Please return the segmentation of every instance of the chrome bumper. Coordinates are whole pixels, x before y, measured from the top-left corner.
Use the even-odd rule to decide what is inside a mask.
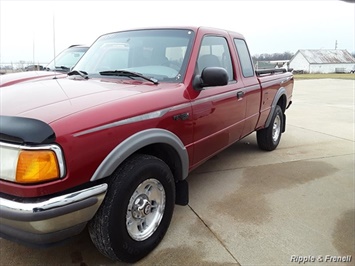
[[[0,236],[6,238],[20,242],[42,245],[60,241],[79,233],[83,230],[86,224],[95,214],[102,202],[105,196],[107,188],[107,184],[101,184],[96,186],[49,199],[41,202],[26,203],[5,199],[0,197]]]

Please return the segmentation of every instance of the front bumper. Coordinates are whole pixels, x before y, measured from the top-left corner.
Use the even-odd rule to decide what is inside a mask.
[[[105,196],[107,188],[107,184],[101,184],[96,186],[38,202],[30,202],[23,203],[18,201],[6,199],[0,197],[0,236],[14,241],[37,245],[46,245],[63,240],[79,233],[85,228],[87,222],[92,219],[102,202]]]

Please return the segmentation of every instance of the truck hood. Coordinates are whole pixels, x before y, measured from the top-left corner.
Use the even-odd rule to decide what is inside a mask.
[[[51,79],[55,77],[58,78],[63,78],[67,76],[66,72],[65,74],[64,74],[60,72],[48,71],[29,71],[27,72],[12,73],[1,75],[0,78],[0,87],[4,87],[12,85],[19,83],[29,82],[31,81],[40,80]]]
[[[122,82],[122,81],[93,79],[85,80],[74,80],[66,78],[62,79],[47,80],[38,82],[20,83],[16,85],[5,87],[0,90],[0,100],[1,102],[0,115],[7,116],[18,116],[38,119],[48,123],[55,121],[64,117],[99,105],[157,89],[157,85],[135,81]]]

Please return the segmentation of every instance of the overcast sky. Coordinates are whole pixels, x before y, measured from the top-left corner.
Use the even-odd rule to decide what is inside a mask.
[[[311,1],[306,0],[290,1],[258,1],[254,0],[214,1],[73,1],[8,1],[0,0],[0,63],[14,63],[20,60],[47,63],[58,53],[72,44],[92,44],[96,38],[105,33],[132,28],[154,26],[190,25],[195,26],[208,26],[240,32],[246,37],[251,54],[272,53],[281,53],[287,51],[294,53],[299,49],[334,49],[337,40],[337,49],[346,49],[350,52],[355,52],[355,4],[343,2],[339,0]]]

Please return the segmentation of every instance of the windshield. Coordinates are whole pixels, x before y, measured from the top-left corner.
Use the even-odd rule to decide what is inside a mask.
[[[53,60],[47,65],[45,69],[48,70],[52,70],[68,72],[78,61],[88,49],[88,47],[71,47],[66,49],[62,52]]]
[[[156,79],[157,81],[176,82],[180,82],[184,77],[194,35],[193,31],[189,30],[175,29],[163,30],[140,30],[120,32],[113,33],[101,36],[91,47],[74,68],[76,70],[88,73],[89,77],[108,77],[102,73],[110,73],[107,71],[117,71],[122,70],[137,73],[146,77]],[[124,75],[110,75],[109,78],[129,79]]]

